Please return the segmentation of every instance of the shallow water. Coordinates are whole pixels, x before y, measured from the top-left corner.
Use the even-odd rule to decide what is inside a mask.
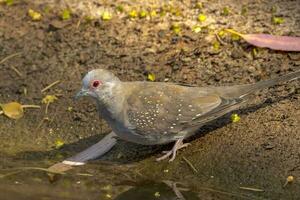
[[[104,121],[98,117],[94,103],[88,100],[73,102],[73,96],[79,90],[82,77],[88,70],[100,67],[111,70],[122,80],[147,80],[146,74],[150,72],[156,74],[156,81],[169,81],[203,86],[210,85],[227,85],[253,83],[300,69],[299,53],[281,52],[255,48],[242,41],[233,41],[229,35],[222,37],[222,43],[218,50],[214,49],[215,40],[210,33],[217,33],[225,28],[232,28],[243,33],[252,33],[256,32],[300,36],[300,0],[268,0],[256,1],[248,0],[238,4],[236,0],[212,1],[203,0],[202,12],[207,16],[206,26],[212,23],[211,30],[204,27],[202,31],[196,34],[190,28],[190,22],[198,23],[196,18],[200,11],[192,1],[170,1],[184,13],[183,17],[170,14],[153,20],[143,19],[132,20],[115,10],[122,3],[129,10],[141,2],[117,1],[90,2],[91,10],[79,0],[68,1],[75,13],[70,20],[62,21],[58,15],[67,5],[63,3],[54,5],[52,1],[15,0],[16,4],[9,6],[0,3],[0,62],[11,55],[18,55],[0,64],[0,104],[15,101],[25,104],[41,105],[41,109],[25,110],[23,118],[14,121],[0,114],[0,200],[29,199],[98,199],[102,200],[111,199],[184,199],[188,200],[201,199],[215,200],[250,199],[299,199],[300,195],[300,158],[299,154],[300,138],[300,102],[299,81],[294,81],[263,91],[253,98],[252,104],[237,112],[242,119],[237,123],[232,123],[228,115],[202,128],[197,135],[191,138],[191,146],[179,152],[174,162],[156,162],[155,158],[161,156],[161,151],[170,149],[172,144],[160,147],[149,147],[119,141],[117,145],[101,159],[73,169],[61,175],[54,175],[46,171],[48,167],[77,153],[100,140],[110,129]],[[104,22],[99,19],[85,22],[80,14],[97,14],[98,9],[109,9],[114,15],[111,21]],[[45,105],[40,102],[47,95],[57,95],[58,100],[51,104],[46,115]],[[29,8],[41,12],[43,16],[41,21],[32,21],[28,15]],[[174,21],[182,24],[182,34],[176,36],[170,28]],[[274,25],[271,20],[273,16],[284,17],[284,23]],[[43,93],[41,89],[60,79],[60,83]],[[66,144],[60,149],[55,149],[55,142],[59,139]],[[220,14],[226,6],[231,11],[228,17]],[[295,180],[284,187],[287,176],[293,176]],[[241,16],[242,9],[247,12]],[[49,8],[45,3],[53,4]],[[147,1],[147,5],[153,1]]]
[[[170,200],[175,199],[187,200],[208,199],[264,199],[250,193],[241,192],[235,193],[208,187],[203,187],[195,186],[187,180],[184,182],[176,182],[168,180],[148,180],[143,177],[130,177],[130,173],[126,174],[112,170],[106,170],[102,172],[103,166],[99,168],[95,163],[85,167],[81,170],[76,170],[63,175],[54,174],[30,167],[13,167],[6,170],[1,170],[0,186],[1,200],[22,199],[85,199],[91,200],[95,199],[109,199],[122,200],[143,199],[147,200],[154,199]],[[43,163],[31,163],[38,167]],[[15,163],[10,163],[10,166],[15,166]]]

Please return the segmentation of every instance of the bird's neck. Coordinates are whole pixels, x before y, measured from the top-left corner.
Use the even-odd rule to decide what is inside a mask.
[[[109,87],[103,93],[99,95],[99,99],[97,101],[97,105],[98,111],[99,111],[103,118],[107,118],[112,119],[116,118],[121,115],[124,98],[121,91],[122,89],[122,84],[120,83],[113,83],[108,86]]]

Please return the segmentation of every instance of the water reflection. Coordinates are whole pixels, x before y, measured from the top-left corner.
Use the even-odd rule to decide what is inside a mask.
[[[94,176],[82,176],[74,173],[56,176],[55,181],[49,181],[49,176],[47,172],[34,170],[33,171],[24,170],[18,173],[6,172],[7,176],[0,177],[0,188],[1,200],[24,199],[38,199],[53,200],[62,199],[66,200],[71,199],[107,200],[111,199],[118,200],[133,200],[137,199],[148,200],[188,200],[211,199],[229,200],[234,199],[262,199],[260,198],[250,198],[249,196],[239,195],[235,195],[228,192],[219,191],[209,188],[198,188],[193,185],[166,180],[157,182],[146,180],[138,181],[126,180],[112,181],[108,178],[110,174],[105,173],[107,178],[101,178],[100,172]],[[3,176],[3,169],[0,172]]]
[[[165,181],[161,182],[151,182],[139,183],[137,186],[133,187],[126,191],[118,195],[114,200],[131,200],[135,199],[152,200],[158,199],[163,200],[198,200],[197,194],[191,191],[183,185],[179,183],[177,183],[170,181]]]

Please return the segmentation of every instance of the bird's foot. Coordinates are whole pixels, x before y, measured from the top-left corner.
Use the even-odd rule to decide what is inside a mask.
[[[163,151],[164,155],[156,159],[156,161],[160,161],[166,159],[171,156],[171,159],[168,161],[170,162],[174,161],[176,157],[177,150],[181,149],[190,145],[190,143],[183,143],[183,139],[178,139],[180,140],[177,140],[173,147],[170,151]]]
[[[184,186],[183,184],[179,182],[175,182],[167,180],[163,181],[161,182],[163,182],[172,189],[174,193],[177,197],[176,199],[181,200],[185,200],[184,196],[182,195],[181,191],[188,191],[191,189],[178,187],[179,184],[183,186]]]

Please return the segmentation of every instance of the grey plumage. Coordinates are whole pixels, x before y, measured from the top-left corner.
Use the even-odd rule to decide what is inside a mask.
[[[109,151],[116,143],[116,134],[113,132],[111,132],[111,133],[107,135],[101,140],[97,143],[88,148],[81,152],[63,161],[64,164],[75,165],[73,166],[83,165],[86,161],[90,160],[95,159],[101,155],[102,155]]]
[[[215,87],[190,87],[172,83],[148,82],[122,82],[109,71],[102,69],[96,69],[88,73],[83,80],[83,87],[76,97],[85,96],[91,96],[96,100],[97,106],[100,114],[108,123],[117,136],[125,140],[141,144],[149,145],[170,143],[176,141],[174,148],[166,156],[173,155],[171,160],[175,159],[176,150],[184,146],[182,140],[192,135],[198,129],[206,123],[238,108],[249,99],[250,95],[259,90],[275,85],[280,82],[292,80],[296,79],[300,77],[300,71],[253,84]],[[162,159],[167,158],[164,155]]]

